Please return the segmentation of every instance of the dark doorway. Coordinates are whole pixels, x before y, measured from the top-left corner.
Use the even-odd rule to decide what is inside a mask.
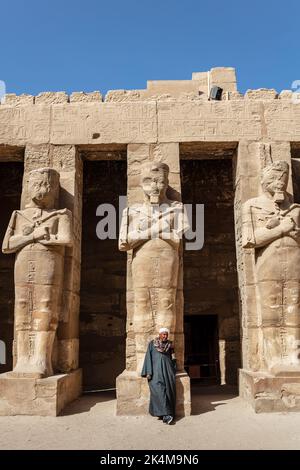
[[[113,160],[113,153],[109,153],[110,160],[94,161],[84,161],[83,215],[81,285],[80,334],[80,365],[83,370],[83,386],[85,390],[95,390],[115,387],[115,379],[125,368],[126,299],[126,255],[118,250],[118,239],[99,239],[96,234],[96,225],[102,218],[96,215],[97,207],[101,204],[111,204],[116,208],[117,222],[117,237],[119,232],[118,221],[119,197],[127,194],[127,165],[125,160]]]
[[[13,359],[12,352],[13,346],[14,312],[14,270],[15,254],[3,254],[1,249],[0,254],[0,340],[4,342],[6,347],[6,364],[0,364],[0,373],[12,370],[13,364]],[[20,203],[22,188],[22,182],[24,166],[22,162],[0,162],[0,199],[1,203],[0,218],[0,246],[2,246],[3,239],[12,213],[15,210],[20,208]]]
[[[234,196],[232,162],[232,158],[209,158],[209,151],[206,159],[203,154],[197,158],[197,152],[193,154],[191,145],[189,155],[182,154],[181,165],[182,199],[185,204],[204,204],[204,247],[200,250],[184,251],[184,311],[188,322],[196,322],[198,334],[193,331],[192,348],[191,355],[196,354],[200,347],[196,340],[205,344],[211,361],[213,354],[218,354],[218,364],[221,384],[236,384],[240,362],[240,334],[238,288],[234,220]],[[216,346],[215,334],[218,334],[218,349]],[[207,342],[203,336],[208,335]],[[204,320],[198,320],[202,315]],[[195,316],[196,320],[189,320]]]
[[[186,315],[184,318],[185,344],[185,368],[191,379],[197,380],[204,384],[220,384],[219,354],[218,339],[218,319],[217,315]]]

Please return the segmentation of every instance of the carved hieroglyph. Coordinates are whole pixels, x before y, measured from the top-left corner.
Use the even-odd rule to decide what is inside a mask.
[[[140,372],[149,337],[155,333],[161,327],[167,327],[173,336],[176,329],[176,293],[178,280],[179,258],[178,252],[182,235],[188,228],[188,223],[181,202],[169,200],[166,196],[166,191],[168,187],[168,180],[169,168],[167,164],[156,162],[150,162],[143,165],[141,172],[141,184],[144,194],[144,203],[134,205],[124,210],[120,232],[119,245],[120,250],[124,251],[133,250],[132,263],[132,273],[134,296],[133,328],[135,335],[137,366],[137,372]]]
[[[287,190],[289,166],[285,161],[278,161],[264,168],[262,178],[262,186],[263,194],[246,202],[243,208],[243,248],[255,248],[255,268],[256,290],[259,310],[261,333],[263,368],[267,371],[275,374],[285,371],[300,371],[299,347],[300,341],[300,304],[299,300],[300,288],[300,204],[294,204]]]
[[[65,246],[72,246],[72,213],[67,209],[56,209],[55,205],[59,195],[59,175],[55,170],[48,168],[41,168],[30,172],[28,186],[29,204],[22,210],[13,211],[4,239],[2,249],[4,253],[16,253],[15,268],[15,336],[17,361],[12,373],[38,378],[53,375],[52,360],[53,345],[60,313],[63,278],[64,254]]]

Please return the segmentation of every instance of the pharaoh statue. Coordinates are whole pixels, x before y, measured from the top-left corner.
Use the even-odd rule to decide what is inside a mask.
[[[15,210],[12,215],[4,239],[2,249],[3,253],[16,253],[15,268],[15,333],[16,363],[12,375],[17,375],[39,378],[53,375],[52,358],[53,346],[61,308],[64,260],[65,246],[72,246],[72,213],[67,209],[56,209],[59,193],[59,175],[55,170],[48,168],[42,168],[29,172],[28,194],[30,201],[23,210]]]
[[[255,270],[257,297],[260,315],[259,327],[261,327],[263,364],[265,370],[275,375],[279,375],[285,372],[293,371],[300,372],[299,346],[300,342],[300,223],[300,204],[294,204],[287,190],[289,174],[289,165],[284,161],[278,161],[265,167],[262,174],[262,195],[247,201],[243,208],[243,248],[255,248]]]
[[[179,264],[179,249],[182,235],[189,227],[181,202],[169,200],[167,196],[169,166],[163,163],[157,162],[150,162],[143,165],[141,169],[141,185],[144,195],[144,202],[125,209],[123,214],[119,240],[119,250],[124,251],[132,250],[132,278],[134,294],[133,331],[134,329],[137,363],[137,371],[140,372],[150,336],[162,326],[168,328],[173,335],[176,328],[176,298]]]

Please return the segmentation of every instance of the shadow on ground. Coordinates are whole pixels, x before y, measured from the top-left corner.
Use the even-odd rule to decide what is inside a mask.
[[[227,405],[228,401],[238,396],[238,391],[237,387],[225,385],[218,385],[214,386],[193,384],[191,388],[192,406],[192,415],[200,415],[215,410],[220,406]],[[116,400],[116,390],[108,390],[110,391],[94,392],[86,392],[79,398],[65,408],[61,415],[61,416],[65,416],[83,413],[90,411],[95,406],[100,403]]]
[[[73,415],[90,411],[93,407],[100,403],[116,400],[116,390],[108,390],[110,391],[92,392],[84,392],[83,395],[66,407],[61,414],[61,416]]]
[[[192,409],[192,415],[198,415],[206,413],[212,411],[216,410],[217,407],[226,405],[228,401],[238,396],[238,389],[236,386],[222,385],[210,386],[200,385],[192,385],[191,389]]]

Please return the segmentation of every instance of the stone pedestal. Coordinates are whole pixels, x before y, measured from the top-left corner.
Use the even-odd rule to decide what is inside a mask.
[[[149,388],[146,379],[139,376],[137,372],[124,370],[123,373],[118,376],[116,380],[117,398],[117,407],[116,411],[117,415],[144,415],[148,413],[150,395],[149,392]]]
[[[190,378],[186,372],[184,371],[176,373],[176,417],[191,416],[191,397],[190,382]]]
[[[41,379],[22,377],[17,377],[8,373],[0,374],[0,415],[4,416],[15,415],[57,416],[66,405],[81,395],[81,382],[82,378],[81,369],[78,369],[67,374],[56,375]]]
[[[257,413],[265,412],[300,411],[300,371],[291,370],[285,371],[282,370],[275,375],[261,372],[253,372],[241,369],[239,377],[239,384],[240,396],[249,402]]]
[[[146,378],[141,378],[136,372],[126,371],[126,370],[116,378],[117,398],[117,407],[116,411],[117,415],[144,415],[149,413],[149,404],[150,396],[148,383]],[[176,417],[183,416],[189,416],[191,412],[190,378],[185,371],[176,373]]]

